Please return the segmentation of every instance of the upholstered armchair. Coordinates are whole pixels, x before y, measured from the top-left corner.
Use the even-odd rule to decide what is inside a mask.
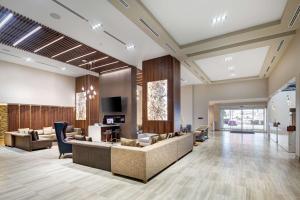
[[[67,143],[66,140],[66,129],[68,124],[65,122],[57,122],[53,124],[55,125],[55,131],[57,139],[57,143],[59,148],[59,154],[60,152],[59,159],[60,159],[62,155],[64,155],[66,153],[72,153],[72,144]]]

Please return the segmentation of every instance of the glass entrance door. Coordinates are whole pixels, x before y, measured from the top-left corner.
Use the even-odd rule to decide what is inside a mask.
[[[240,108],[238,109],[221,109],[220,112],[221,121],[220,125],[222,130],[235,130],[256,131],[265,131],[266,114],[264,108]]]

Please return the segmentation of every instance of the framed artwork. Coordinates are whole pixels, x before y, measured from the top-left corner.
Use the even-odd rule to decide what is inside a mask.
[[[76,93],[76,120],[86,120],[86,101],[85,92],[78,92],[80,93]]]
[[[164,121],[168,120],[168,81],[166,80],[161,80],[157,81],[147,82],[147,116],[148,120]]]

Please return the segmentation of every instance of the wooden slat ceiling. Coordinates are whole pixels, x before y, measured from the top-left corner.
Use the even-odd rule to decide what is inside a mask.
[[[90,69],[91,65],[87,63],[95,60],[99,61],[94,62],[92,67],[96,69],[91,70],[99,73],[105,69],[109,66],[110,69],[115,68],[119,68],[129,65],[117,59],[103,53],[95,49],[58,32],[49,28],[30,19],[26,17],[14,12],[0,5],[0,23],[9,13],[13,13],[13,17],[0,29],[0,43],[10,46],[13,46],[14,43],[25,35],[39,26],[43,27],[22,42],[14,47],[23,50],[66,63],[79,67],[86,69]],[[62,37],[64,37],[56,42],[46,47],[35,53],[34,51]],[[74,49],[60,55],[53,57],[53,56],[77,46],[82,45],[79,47]],[[73,58],[83,56],[83,57],[76,59]]]

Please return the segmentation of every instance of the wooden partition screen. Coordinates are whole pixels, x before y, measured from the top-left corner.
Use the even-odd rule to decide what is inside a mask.
[[[36,105],[30,105],[8,104],[8,131],[15,131],[21,128],[28,128],[36,130],[37,129],[42,129],[43,127],[47,127],[54,126],[54,122],[59,121],[65,121],[70,124],[75,125],[75,108],[73,107],[46,106]]]

